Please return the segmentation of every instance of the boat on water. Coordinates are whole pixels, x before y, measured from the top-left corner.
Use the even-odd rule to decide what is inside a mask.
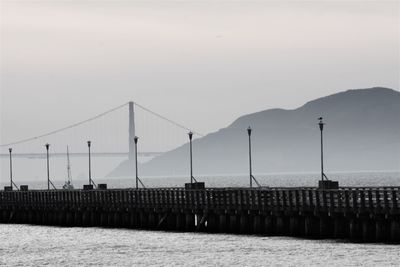
[[[71,167],[69,155],[69,148],[67,145],[67,179],[64,184],[63,187],[63,189],[67,190],[74,189],[73,183],[72,182]]]

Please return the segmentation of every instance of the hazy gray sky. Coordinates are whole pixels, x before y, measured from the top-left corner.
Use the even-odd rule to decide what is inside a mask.
[[[240,115],[274,107],[294,108],[311,99],[347,89],[383,86],[399,90],[400,56],[400,1],[274,2],[268,1],[71,1],[1,1],[1,74],[1,122],[2,143],[44,132],[75,122],[130,100],[135,101],[203,133],[207,133],[227,125]]]

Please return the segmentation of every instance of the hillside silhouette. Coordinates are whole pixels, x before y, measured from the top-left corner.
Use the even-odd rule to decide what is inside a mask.
[[[253,129],[252,141],[253,145],[253,169],[255,173],[286,172],[306,172],[319,170],[319,132],[316,119],[322,115],[326,124],[324,133],[327,171],[394,170],[400,170],[400,92],[391,89],[379,87],[374,88],[351,90],[346,91],[313,100],[296,109],[291,110],[279,109],[271,109],[246,115],[240,117],[227,127],[201,138],[194,140],[193,145],[194,153],[193,157],[195,175],[231,174],[246,173],[248,169],[248,142],[246,128],[250,125]],[[189,173],[188,143],[178,148],[153,159],[140,167],[141,175],[184,175]],[[129,162],[125,161],[109,175],[112,176],[128,176],[131,172]]]

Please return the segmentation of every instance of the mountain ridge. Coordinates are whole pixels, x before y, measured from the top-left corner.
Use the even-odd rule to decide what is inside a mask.
[[[212,173],[216,174],[225,173],[243,173],[248,169],[247,134],[245,130],[250,125],[253,129],[253,141],[254,171],[259,172],[270,172],[317,171],[319,167],[319,131],[317,127],[317,118],[322,116],[327,124],[325,134],[328,166],[336,170],[347,170],[352,171],[372,167],[378,170],[391,169],[400,169],[400,92],[389,88],[379,87],[362,89],[352,89],[312,100],[295,109],[285,109],[275,108],[252,113],[241,116],[235,120],[229,125],[194,141],[193,145],[194,153],[194,171],[198,174]],[[183,175],[189,172],[188,148],[185,144],[156,158],[141,166],[141,174],[146,175]],[[109,175],[112,176],[124,176],[129,170],[128,163],[123,163]]]

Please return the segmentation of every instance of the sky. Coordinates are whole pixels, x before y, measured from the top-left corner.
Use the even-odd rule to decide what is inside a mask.
[[[349,89],[382,86],[400,90],[400,1],[243,1],[167,1],[0,1],[0,108],[1,144],[50,131],[87,118],[131,100],[204,134],[226,127],[241,115],[271,108],[295,108],[312,99]]]

